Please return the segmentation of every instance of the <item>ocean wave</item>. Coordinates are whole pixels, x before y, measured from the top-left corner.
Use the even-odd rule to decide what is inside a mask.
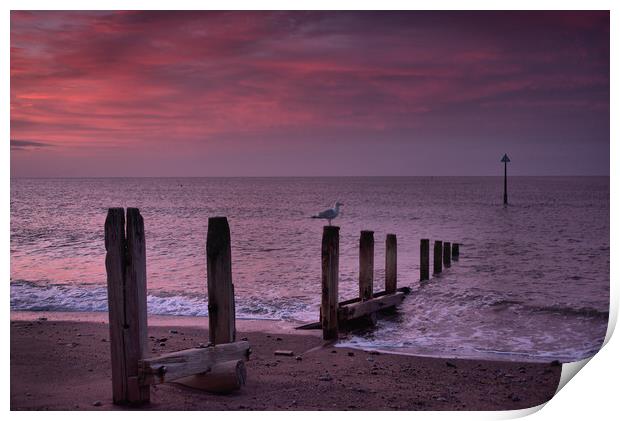
[[[554,305],[551,306],[528,306],[532,311],[537,312],[552,313],[569,316],[574,316],[583,317],[594,318],[609,319],[609,310],[601,310],[590,307],[569,307]]]
[[[102,286],[75,286],[47,283],[43,284],[26,281],[12,281],[10,297],[11,301],[10,310],[25,311],[91,312],[108,312],[107,293],[107,288]],[[286,300],[266,297],[236,297],[236,317],[243,318],[277,320],[307,320],[319,317],[312,313],[314,307],[302,300]],[[208,316],[208,301],[206,297],[182,295],[163,291],[147,294],[147,306],[149,314],[183,316]]]

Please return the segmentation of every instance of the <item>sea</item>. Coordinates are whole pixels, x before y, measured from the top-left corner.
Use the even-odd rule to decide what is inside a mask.
[[[375,327],[355,331],[342,338],[338,345],[428,356],[525,361],[577,361],[594,355],[603,344],[609,315],[610,263],[610,200],[609,177],[508,177],[509,205],[503,206],[503,177],[322,177],[318,178],[115,178],[11,179],[10,232],[10,306],[13,311],[107,312],[104,223],[109,207],[138,207],[144,219],[147,257],[148,313],[162,315],[207,316],[206,243],[208,217],[227,216],[231,229],[233,277],[238,318],[286,321],[292,326],[318,321],[321,290],[321,238],[324,221],[310,217],[340,200],[345,206],[332,224],[340,226],[340,300],[357,297],[360,230],[374,230],[375,248],[374,291],[384,290],[385,236],[396,233],[398,244],[398,285],[412,288],[397,311],[379,319]],[[436,240],[460,243],[460,259],[428,282],[419,282],[419,247],[421,238]]]

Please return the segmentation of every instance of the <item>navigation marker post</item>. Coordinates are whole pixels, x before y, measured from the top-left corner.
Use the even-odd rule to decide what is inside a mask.
[[[503,201],[504,205],[508,205],[507,186],[507,163],[511,161],[510,160],[506,153],[501,160],[504,164],[504,197]]]

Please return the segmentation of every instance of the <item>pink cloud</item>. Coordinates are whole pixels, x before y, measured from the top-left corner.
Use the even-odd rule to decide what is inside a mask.
[[[609,98],[609,14],[605,12],[537,13],[455,13],[238,12],[11,12],[11,138],[32,139],[56,146],[57,153],[70,149],[97,150],[111,147],[130,150],[172,144],[210,153],[252,147],[258,137],[264,149],[281,145],[282,136],[297,140],[300,151],[307,147],[307,133],[339,133],[343,143],[380,131],[442,133],[446,128],[438,121],[461,121],[474,109],[491,119],[511,121],[510,110],[551,108],[554,115],[565,112],[568,120],[574,111],[599,112]],[[469,131],[484,133],[485,126],[479,123],[454,127],[454,134]],[[32,152],[29,148],[18,148],[21,154]]]

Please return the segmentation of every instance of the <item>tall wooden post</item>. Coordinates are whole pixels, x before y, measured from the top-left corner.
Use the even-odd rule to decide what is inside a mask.
[[[386,238],[385,259],[385,291],[388,293],[392,293],[396,292],[397,286],[397,239],[395,234],[387,234]]]
[[[420,239],[420,279],[421,281],[429,279],[429,266],[430,256],[429,243],[429,239]]]
[[[229,225],[226,217],[213,217],[208,219],[208,229],[206,245],[207,265],[208,301],[209,323],[209,341],[213,344],[220,344],[234,342],[236,333],[235,324],[235,311],[234,288],[232,280],[231,245]]]
[[[452,260],[454,261],[458,261],[459,259],[459,243],[453,243],[452,246]]]
[[[359,249],[359,297],[362,301],[365,300],[371,299],[373,295],[374,261],[374,231],[361,231]]]
[[[433,265],[434,269],[433,272],[434,274],[438,274],[442,272],[442,241],[435,241],[434,244],[434,254]]]
[[[110,208],[105,223],[106,269],[107,274],[108,306],[112,371],[113,401],[117,404],[131,403],[136,404],[150,402],[150,390],[148,385],[140,386],[138,379],[138,361],[144,358],[147,344],[146,261],[144,226],[143,220],[137,208],[127,208],[127,225],[125,233],[124,208]]]
[[[324,226],[323,230],[321,254],[322,276],[321,280],[322,284],[321,309],[321,324],[323,332],[323,340],[338,339],[338,287],[339,265],[339,227],[335,226]]]
[[[451,265],[451,243],[449,242],[444,242],[443,245],[443,261],[444,267],[449,268]]]

